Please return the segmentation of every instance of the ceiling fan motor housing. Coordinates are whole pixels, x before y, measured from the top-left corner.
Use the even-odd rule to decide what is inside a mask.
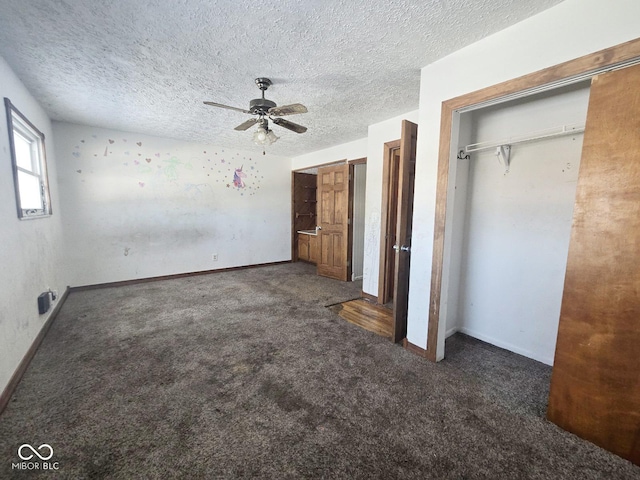
[[[263,98],[257,98],[259,99],[254,99],[250,101],[250,105],[249,110],[254,114],[261,114],[266,115],[269,109],[278,105],[274,102]]]

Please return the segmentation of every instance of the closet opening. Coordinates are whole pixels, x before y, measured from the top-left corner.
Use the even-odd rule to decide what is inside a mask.
[[[582,126],[586,121],[590,82],[585,81],[550,91],[459,114],[458,156],[450,174],[455,175],[450,224],[449,259],[447,281],[448,293],[444,310],[446,317],[446,338],[458,332],[552,366],[554,356],[582,146]]]

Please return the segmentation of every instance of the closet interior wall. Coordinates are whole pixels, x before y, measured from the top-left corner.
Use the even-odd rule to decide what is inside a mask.
[[[516,144],[511,147],[511,164],[508,171],[495,149],[460,155],[455,172],[456,184],[453,208],[450,268],[446,301],[447,335],[460,331],[476,338],[551,365],[553,362],[583,136],[579,134]],[[461,114],[459,125],[459,150],[472,143],[499,141],[522,136],[533,136],[547,129],[563,125],[584,124],[589,96],[589,83],[582,83],[529,97]]]

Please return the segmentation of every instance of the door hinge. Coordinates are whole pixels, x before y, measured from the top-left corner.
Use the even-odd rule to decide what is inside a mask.
[[[349,267],[351,266],[351,262],[350,260],[346,262],[346,266]]]
[[[350,225],[351,223],[351,219],[347,219],[347,225]]]

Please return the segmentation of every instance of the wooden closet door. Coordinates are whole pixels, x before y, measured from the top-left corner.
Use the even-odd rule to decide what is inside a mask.
[[[640,465],[640,65],[596,76],[592,83],[575,206],[547,418],[563,428]]]

